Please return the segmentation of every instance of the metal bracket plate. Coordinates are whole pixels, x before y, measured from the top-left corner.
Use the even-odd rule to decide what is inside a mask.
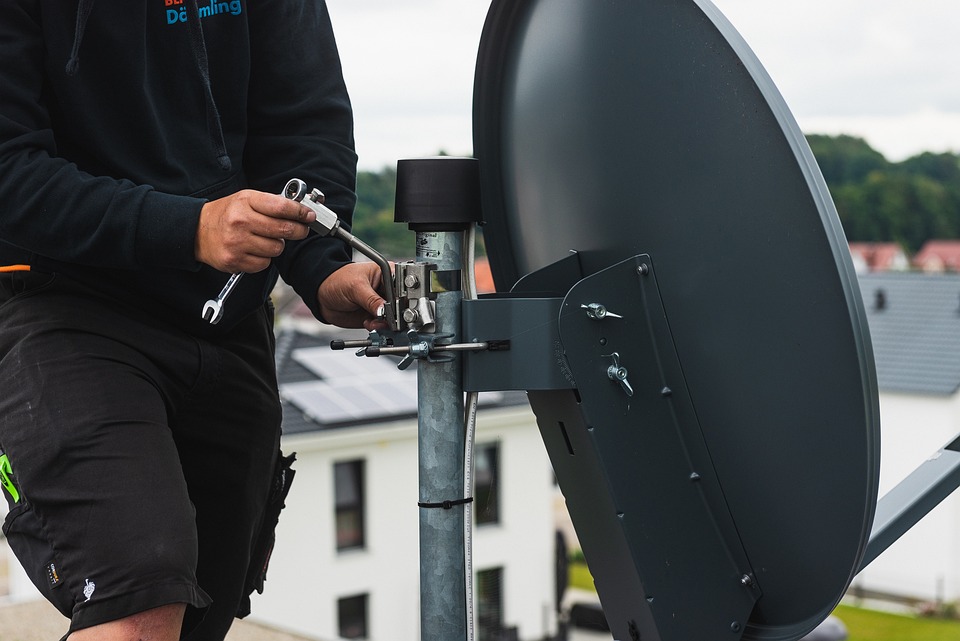
[[[507,295],[462,301],[463,337],[465,341],[509,341],[509,349],[493,350],[464,354],[464,391],[568,389],[574,387],[574,382],[561,353],[557,322],[562,302],[562,298],[523,298]]]
[[[583,279],[572,288],[564,300],[559,321],[560,338],[568,365],[577,383],[579,398],[568,392],[530,393],[530,399],[613,632],[618,639],[739,639],[762,592],[738,536],[698,422],[675,349],[650,257],[642,254]],[[598,305],[609,311],[598,315]]]

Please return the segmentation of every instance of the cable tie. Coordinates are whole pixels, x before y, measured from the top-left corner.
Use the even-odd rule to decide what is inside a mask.
[[[451,509],[455,506],[464,505],[470,503],[474,500],[473,497],[469,497],[456,500],[446,500],[438,503],[422,502],[418,502],[418,506],[422,508],[441,508],[445,510]]]

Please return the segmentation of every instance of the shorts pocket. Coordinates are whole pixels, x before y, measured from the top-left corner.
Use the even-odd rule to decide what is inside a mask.
[[[292,465],[296,458],[296,453],[286,456],[279,453],[275,467],[271,492],[265,507],[260,529],[256,536],[246,576],[242,599],[237,612],[237,618],[243,618],[250,613],[251,606],[250,597],[254,591],[262,594],[269,564],[275,542],[275,531],[295,474]]]
[[[30,503],[23,498],[6,516],[2,529],[10,547],[31,580],[45,598],[49,601],[66,617],[72,618],[74,599],[62,573],[59,560],[52,546],[45,535],[41,521]]]
[[[30,270],[0,273],[0,305],[14,299],[32,295],[51,287],[57,277],[56,273],[41,272]]]

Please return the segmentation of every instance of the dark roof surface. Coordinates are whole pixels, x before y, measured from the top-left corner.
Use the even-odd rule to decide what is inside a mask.
[[[397,368],[398,358],[384,356],[373,358],[356,357],[355,350],[335,351],[329,347],[331,338],[366,338],[366,333],[341,332],[333,336],[326,334],[315,334],[289,329],[278,332],[277,338],[276,361],[283,413],[283,432],[287,435],[321,430],[379,423],[416,417],[418,402],[416,364],[403,371]],[[480,407],[516,405],[527,403],[523,392],[485,392],[480,395]]]
[[[884,273],[861,274],[859,280],[874,348],[880,390],[937,395],[951,395],[960,388],[960,274]]]

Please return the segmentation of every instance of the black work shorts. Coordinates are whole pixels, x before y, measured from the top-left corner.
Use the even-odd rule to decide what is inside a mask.
[[[135,309],[122,307],[64,276],[31,272],[0,273],[0,446],[9,458],[17,498],[5,491],[10,510],[3,528],[10,545],[41,592],[71,621],[70,632],[167,604],[188,603],[183,638],[199,641],[222,639],[236,614],[248,612],[248,594],[263,565],[261,531],[271,494],[276,500],[278,475],[283,474],[279,449],[280,412],[273,353],[272,310],[269,304],[220,338],[205,341],[175,329]]]

